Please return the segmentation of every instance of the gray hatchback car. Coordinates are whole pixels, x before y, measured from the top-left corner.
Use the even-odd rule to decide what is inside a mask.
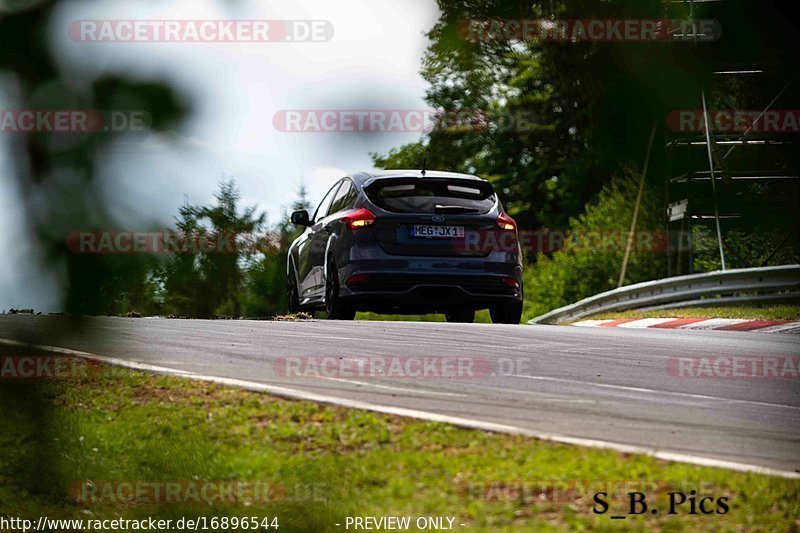
[[[352,320],[357,311],[410,314],[444,313],[449,322],[473,322],[476,310],[488,308],[493,322],[517,325],[521,319],[523,294],[521,250],[515,221],[506,214],[491,184],[476,176],[446,172],[410,170],[392,170],[378,173],[355,173],[341,179],[327,192],[312,216],[303,210],[292,213],[291,222],[307,228],[290,246],[287,262],[289,312],[326,310],[330,319]]]

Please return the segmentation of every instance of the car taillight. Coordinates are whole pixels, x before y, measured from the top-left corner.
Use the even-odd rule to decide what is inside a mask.
[[[498,226],[501,230],[512,231],[516,231],[517,228],[516,223],[513,218],[504,213],[501,213],[496,220]]]
[[[346,280],[346,284],[349,286],[365,284],[370,282],[372,277],[368,274],[353,274]]]
[[[347,225],[348,229],[353,230],[373,225],[376,218],[375,214],[365,208],[359,208],[348,213],[341,217],[341,220]]]
[[[516,279],[509,277],[506,277],[502,278],[502,284],[510,287],[519,288],[520,284],[519,283]]]

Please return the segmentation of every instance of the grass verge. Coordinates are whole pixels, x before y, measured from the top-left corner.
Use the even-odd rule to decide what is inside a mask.
[[[99,519],[152,517],[176,520],[182,517],[278,517],[281,531],[343,531],[347,516],[454,516],[454,530],[469,531],[613,530],[622,527],[637,531],[751,530],[797,530],[800,513],[800,481],[664,462],[652,458],[570,446],[301,401],[289,401],[219,385],[125,370],[104,370],[68,380],[0,380],[0,415],[4,423],[0,441],[0,515],[7,517]],[[192,497],[186,487],[222,483],[261,483],[271,487],[264,499],[242,491],[232,502]],[[668,491],[694,491],[701,497],[727,498],[729,513],[691,514],[688,502],[678,507],[679,515],[668,515]],[[625,492],[646,491],[648,504],[661,512],[612,521],[611,516],[627,512]],[[150,490],[137,504],[125,482],[137,488],[178,482],[179,496],[154,498]],[[592,513],[594,492],[608,491],[609,512],[601,515]]]

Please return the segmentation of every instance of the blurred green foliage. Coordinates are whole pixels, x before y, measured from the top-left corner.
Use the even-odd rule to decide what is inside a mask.
[[[632,171],[615,180],[601,192],[598,202],[586,206],[585,212],[570,222],[570,234],[563,248],[550,255],[539,253],[534,263],[528,265],[524,273],[525,303],[523,321],[600,292],[616,288],[624,254],[626,234],[629,230],[639,181]],[[666,257],[662,246],[663,223],[657,207],[662,201],[657,191],[651,187],[645,189],[625,280],[626,284],[658,278],[663,273]]]

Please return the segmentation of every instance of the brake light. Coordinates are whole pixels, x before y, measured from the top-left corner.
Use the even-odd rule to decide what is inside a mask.
[[[370,282],[372,277],[368,274],[353,274],[346,280],[346,284],[349,286],[365,284]]]
[[[502,278],[502,284],[510,287],[519,288],[520,284],[519,283],[516,279],[509,277],[506,277]]]
[[[517,227],[515,220],[509,216],[505,213],[501,213],[496,220],[498,226],[501,230],[512,231],[516,231]]]
[[[348,213],[341,217],[341,220],[347,225],[348,229],[353,230],[373,225],[376,218],[375,214],[365,208],[359,208]]]

